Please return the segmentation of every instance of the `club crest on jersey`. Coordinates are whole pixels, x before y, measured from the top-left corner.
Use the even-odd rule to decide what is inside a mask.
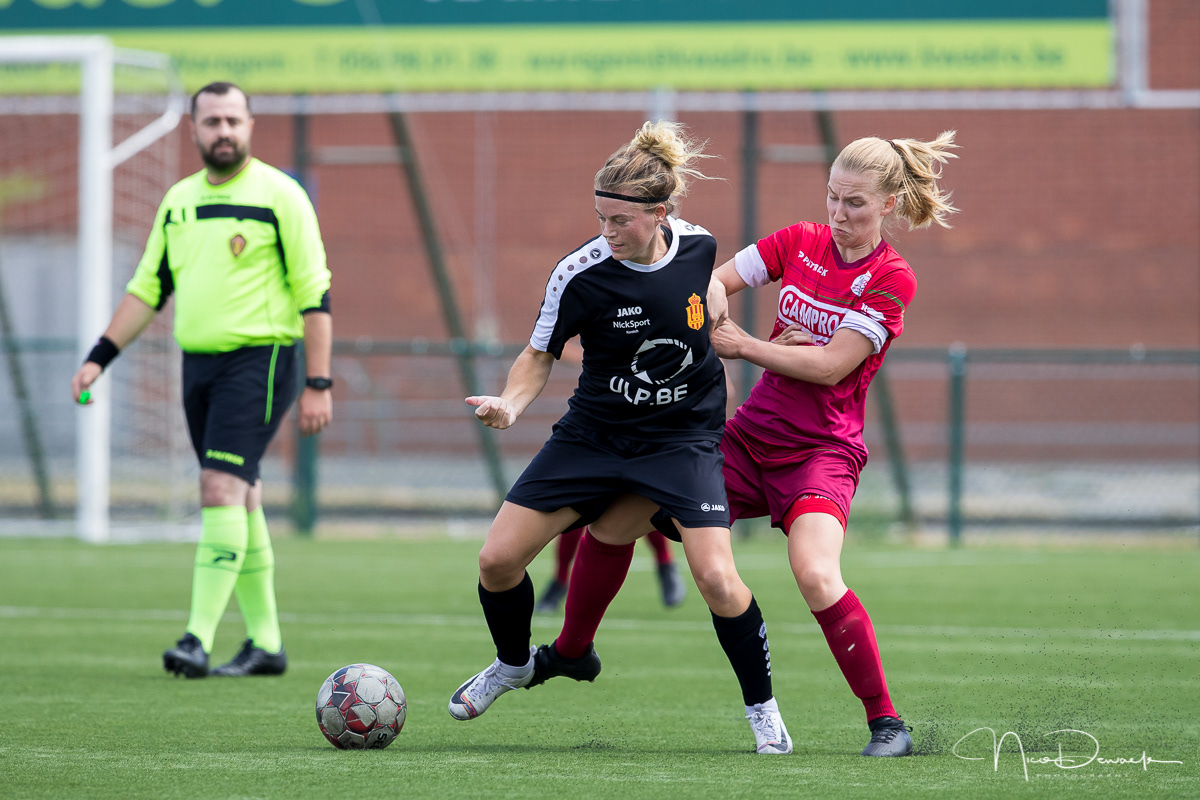
[[[701,329],[704,324],[704,312],[701,299],[697,294],[693,293],[688,299],[687,320],[688,327],[695,330]]]
[[[870,280],[872,276],[872,272],[868,271],[867,272],[855,279],[851,286],[851,290],[855,296],[861,297],[867,284]]]
[[[230,248],[232,253],[235,258],[239,256],[245,248],[247,243],[245,238],[239,233],[233,236],[230,241]]]

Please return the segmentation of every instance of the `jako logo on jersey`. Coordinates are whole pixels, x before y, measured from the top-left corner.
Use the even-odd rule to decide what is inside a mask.
[[[815,271],[822,276],[827,276],[828,270],[825,268],[814,262],[802,251],[798,251],[798,258],[802,260],[809,268]]]
[[[851,287],[851,291],[857,296],[861,297],[867,284],[873,275],[868,271],[854,280]]]
[[[726,506],[719,504],[701,503],[700,510],[704,512],[714,511],[718,511],[722,512],[726,511]]]
[[[687,320],[688,327],[695,330],[699,330],[704,324],[704,312],[701,299],[697,294],[693,293],[688,299]]]
[[[831,336],[841,322],[841,315],[816,308],[793,286],[787,286],[781,291],[779,305],[779,316],[786,324],[797,323],[802,325],[812,332],[826,336]]]
[[[642,307],[638,306],[630,307],[620,308],[617,313],[618,318],[635,315],[643,313]]]
[[[230,248],[234,257],[238,257],[243,251],[247,243],[245,238],[240,234],[235,234],[230,241]]]

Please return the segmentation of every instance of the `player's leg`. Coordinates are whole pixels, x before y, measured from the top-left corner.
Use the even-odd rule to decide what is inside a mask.
[[[844,539],[844,515],[840,508],[828,498],[806,495],[797,501],[787,518],[789,560],[801,593],[821,628],[832,653],[851,689],[863,704],[873,738],[862,754],[881,756],[901,756],[911,754],[912,740],[891,702],[872,623],[865,609],[843,581],[840,568],[840,555]]]
[[[649,528],[649,518],[658,506],[645,498],[634,495],[623,495],[610,504],[601,517],[588,526],[578,549],[566,600],[563,627],[555,642],[539,647],[535,657],[536,671],[533,686],[553,677],[566,676],[578,681],[594,681],[602,668],[594,647],[596,631],[609,605],[621,588],[631,564],[636,539]]]
[[[761,754],[786,754],[792,752],[792,743],[772,691],[770,650],[763,616],[751,592],[738,575],[733,558],[730,532],[727,527],[686,528],[676,519],[682,538],[685,555],[697,587],[709,607],[717,637],[732,666],[742,691],[746,714],[756,738],[756,751]]]
[[[185,354],[183,358],[183,404],[190,437],[201,466],[200,487],[202,504],[200,541],[194,557],[192,590],[189,617],[184,636],[163,654],[164,669],[177,675],[182,674],[189,678],[204,677],[208,674],[208,655],[211,650],[217,625],[232,593],[245,551],[248,532],[244,503],[250,485],[228,472],[210,468],[206,454],[213,450],[209,441],[213,426],[219,419],[212,403],[213,388],[218,384],[225,364],[221,356]],[[222,450],[217,450],[225,458],[240,458]]]
[[[207,654],[211,652],[217,626],[232,594],[245,556],[248,536],[248,523],[245,511],[245,499],[250,486],[236,475],[204,468],[201,472],[202,523],[201,534],[194,559],[191,601],[185,637],[173,648],[164,653],[164,669],[190,677],[202,677],[208,673]],[[202,651],[196,653],[197,644]]]
[[[274,584],[275,562],[272,545],[262,504],[262,482],[260,478],[252,488],[247,501],[248,535],[246,555],[235,586],[235,593],[246,627],[247,637],[239,651],[231,661],[216,668],[212,672],[213,676],[236,677],[255,675],[279,675],[286,671],[287,661],[280,630]]]
[[[248,636],[233,659],[212,671],[216,676],[279,675],[286,670],[287,659],[282,645],[274,587],[274,557],[262,503],[262,487],[259,464],[296,394],[296,348],[284,344],[243,348],[217,357],[223,368],[209,390],[210,420],[206,428],[202,466],[215,476],[226,474],[241,480],[246,489],[235,498],[221,493],[219,483],[214,482],[212,491],[202,494],[203,505],[230,503],[236,499],[247,529],[244,557],[240,559],[234,588]]]
[[[485,618],[496,649],[496,659],[491,665],[462,684],[451,697],[448,710],[455,719],[468,720],[479,716],[504,692],[529,685],[534,673],[533,650],[530,646],[534,593],[526,568],[536,555],[561,531],[567,528],[579,515],[569,507],[552,512],[535,511],[506,500],[494,520],[479,556],[480,575],[478,591]]]
[[[558,537],[555,550],[556,567],[554,576],[546,587],[542,596],[535,607],[537,613],[555,613],[566,595],[573,562],[585,529],[581,526],[564,532]]]
[[[686,585],[680,576],[676,567],[669,540],[660,531],[654,530],[648,533],[645,540],[654,552],[655,562],[663,604],[669,608],[680,605],[686,597]]]

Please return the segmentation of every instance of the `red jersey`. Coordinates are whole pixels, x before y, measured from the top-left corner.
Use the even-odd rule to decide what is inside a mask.
[[[766,371],[736,415],[742,431],[752,432],[774,457],[787,462],[790,452],[801,458],[805,449],[834,446],[852,456],[862,468],[868,455],[862,439],[867,387],[881,365],[891,341],[902,333],[904,312],[916,292],[915,273],[887,242],[883,242],[869,255],[853,263],[843,262],[828,225],[802,222],[779,231],[740,251],[735,258],[736,271],[749,286],[756,287],[775,281],[782,282],[772,340],[791,324],[800,324],[812,334],[816,346],[827,344],[836,330],[847,327],[869,338],[875,350],[836,386],[824,386]]]

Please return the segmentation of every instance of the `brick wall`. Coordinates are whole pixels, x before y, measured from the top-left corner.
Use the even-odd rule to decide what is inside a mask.
[[[941,346],[955,340],[975,346],[1197,347],[1200,343],[1200,112],[1196,110],[836,113],[837,138],[843,143],[865,135],[929,138],[946,129],[957,129],[960,159],[946,166],[944,182],[962,211],[951,230],[897,231],[888,238],[916,269],[920,287],[899,346]],[[467,327],[494,316],[502,341],[523,341],[531,329],[546,276],[560,256],[595,233],[590,180],[607,155],[628,139],[642,118],[630,113],[501,113],[484,120],[473,114],[413,114],[411,122]],[[338,337],[445,338],[446,333],[400,166],[314,167],[314,188],[335,282]],[[681,119],[721,157],[704,165],[725,181],[697,182],[682,214],[716,233],[724,260],[741,248],[741,122],[737,114],[684,114]],[[1200,5],[1191,0],[1153,0],[1151,78],[1154,88],[1200,88]],[[800,219],[824,221],[824,167],[765,163],[759,170],[759,236]],[[312,146],[391,144],[390,130],[384,116],[315,116],[310,123]],[[262,115],[257,121],[253,151],[267,161],[287,168],[292,162],[292,119]],[[762,144],[816,143],[819,138],[811,114],[763,114]],[[481,141],[495,149],[491,195],[479,199],[478,150]],[[494,213],[494,237],[479,237],[481,202]],[[767,331],[773,299],[760,292],[758,331]],[[182,171],[200,167],[193,148],[184,141]]]

